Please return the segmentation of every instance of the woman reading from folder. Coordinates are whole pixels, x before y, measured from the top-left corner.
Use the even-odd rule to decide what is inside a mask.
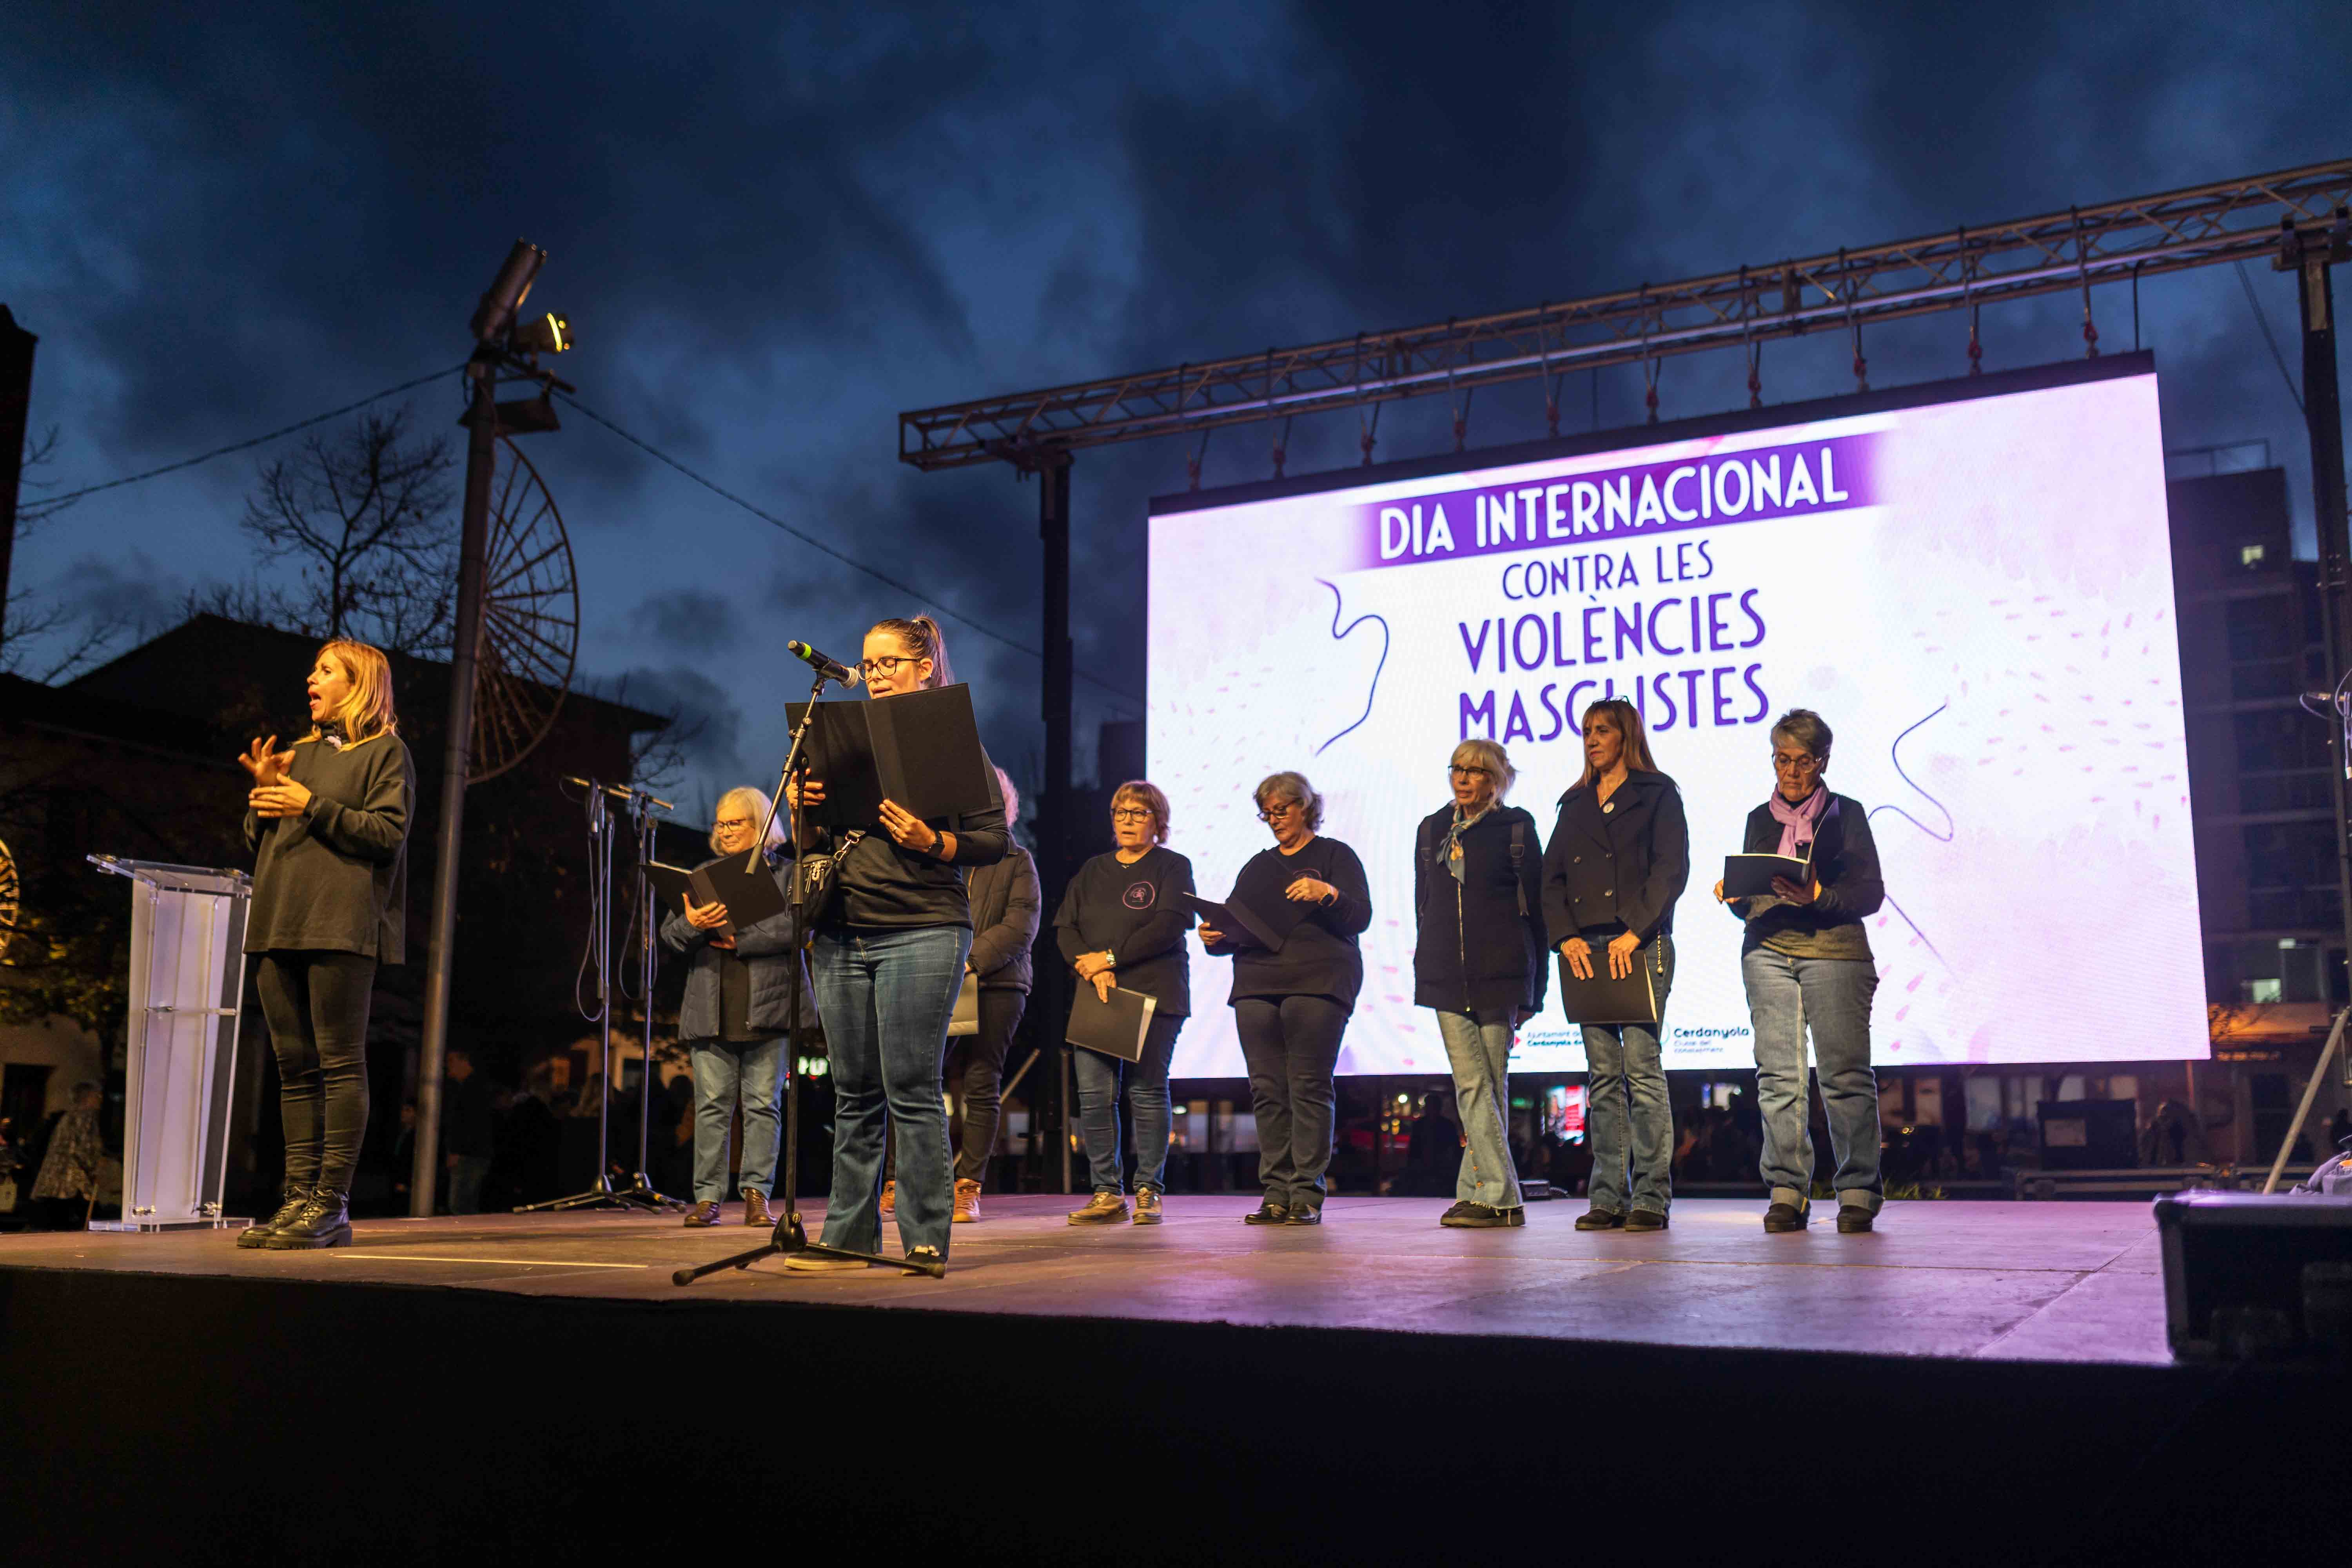
[[[1878,1104],[1871,1060],[1870,1017],[1878,976],[1864,921],[1885,902],[1884,881],[1865,808],[1825,788],[1833,732],[1818,714],[1800,708],[1784,713],[1770,731],[1774,791],[1747,819],[1744,851],[1804,860],[1811,873],[1803,883],[1775,878],[1772,895],[1724,900],[1721,881],[1715,896],[1747,923],[1740,965],[1751,1016],[1764,1142],[1760,1172],[1770,1191],[1763,1225],[1768,1233],[1801,1230],[1808,1223],[1814,1154],[1809,1129],[1806,1038],[1809,1028],[1836,1167],[1837,1229],[1844,1233],[1869,1232],[1883,1200]]]
[[[1495,741],[1473,737],[1455,747],[1446,773],[1453,801],[1419,824],[1414,865],[1417,939],[1414,955],[1415,1005],[1433,1008],[1451,1068],[1465,1147],[1460,1153],[1455,1203],[1439,1220],[1449,1227],[1501,1227],[1525,1225],[1525,1210],[1508,1140],[1508,1056],[1517,1027],[1542,1007],[1548,977],[1547,934],[1542,905],[1542,847],[1534,819],[1526,812],[1502,804],[1516,776],[1505,748]]]
[[[1676,784],[1655,768],[1636,708],[1622,699],[1610,699],[1589,705],[1580,723],[1586,766],[1578,783],[1563,795],[1545,858],[1544,909],[1549,935],[1561,955],[1563,1001],[1573,1016],[1575,982],[1601,974],[1626,980],[1639,968],[1648,971],[1659,1016],[1657,1023],[1586,1024],[1580,1026],[1588,1061],[1588,1126],[1593,1159],[1589,1211],[1576,1221],[1577,1229],[1661,1230],[1668,1226],[1674,1134],[1660,1041],[1664,1002],[1674,976],[1673,912],[1688,879],[1687,821]]]
[[[663,944],[691,959],[679,1020],[694,1087],[693,1206],[683,1223],[692,1228],[717,1225],[728,1185],[730,1130],[740,1109],[743,1131],[740,1177],[745,1226],[773,1226],[766,1200],[772,1195],[781,1139],[779,1107],[784,1052],[789,1047],[793,951],[789,910],[729,932],[729,912],[723,901],[696,906],[689,894],[659,927]],[[771,802],[761,790],[743,785],[730,790],[718,803],[709,844],[717,858],[746,858],[771,816]],[[789,868],[781,857],[782,826],[771,823],[762,850],[781,885],[788,888]]]
[[[1073,1056],[1093,1191],[1089,1204],[1067,1215],[1070,1224],[1112,1224],[1129,1219],[1121,1166],[1119,1105],[1124,1086],[1136,1161],[1134,1224],[1160,1224],[1171,1120],[1168,1077],[1174,1044],[1189,1012],[1189,957],[1183,939],[1193,920],[1181,898],[1195,889],[1190,859],[1165,847],[1171,810],[1164,792],[1146,780],[1121,784],[1112,796],[1110,814],[1115,849],[1088,860],[1073,879],[1055,919],[1058,947],[1080,982],[1106,1001],[1114,987],[1151,996],[1156,1002],[1139,1061],[1133,1063],[1082,1047]]]
[[[1010,842],[1002,800],[950,819],[927,823],[886,799],[874,824],[844,832],[807,826],[805,850],[819,857],[839,853],[837,889],[813,935],[810,955],[818,1010],[827,1038],[835,1100],[834,1167],[822,1244],[872,1254],[879,1245],[878,1194],[886,1134],[897,1130],[897,1226],[909,1258],[943,1263],[948,1252],[953,1190],[941,1075],[946,1036],[974,934],[963,869],[1002,860]],[[864,639],[861,666],[866,691],[874,700],[950,683],[943,635],[933,618],[877,621]],[[863,1268],[859,1262],[793,1254],[786,1267],[811,1271]],[[805,811],[824,799],[821,778],[788,785],[793,806]]]
[[[1244,867],[1235,888],[1307,906],[1305,916],[1274,952],[1256,944],[1245,934],[1202,927],[1202,938],[1209,952],[1235,958],[1231,1000],[1248,1070],[1261,1152],[1262,1205],[1244,1217],[1253,1225],[1318,1225],[1334,1132],[1334,1076],[1343,1035],[1363,980],[1359,938],[1372,918],[1367,878],[1357,854],[1341,841],[1318,837],[1323,802],[1302,774],[1283,771],[1263,780],[1254,792],[1260,816],[1276,842]]]
[[[307,681],[310,732],[280,752],[275,736],[255,741],[238,761],[253,777],[244,830],[257,854],[244,951],[258,956],[256,982],[278,1067],[286,1154],[284,1202],[275,1214],[239,1235],[238,1246],[289,1249],[326,1247],[349,1242],[348,1196],[370,1110],[365,1049],[375,970],[404,960],[404,854],[415,795],[413,761],[397,733],[390,667],[381,650],[336,638],[320,647]]]

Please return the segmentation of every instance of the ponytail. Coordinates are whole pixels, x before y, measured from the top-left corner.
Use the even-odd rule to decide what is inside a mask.
[[[936,687],[947,685],[953,682],[943,631],[935,618],[926,613],[908,618],[887,618],[876,623],[868,631],[886,633],[899,641],[916,658],[929,659],[933,666],[929,686]]]

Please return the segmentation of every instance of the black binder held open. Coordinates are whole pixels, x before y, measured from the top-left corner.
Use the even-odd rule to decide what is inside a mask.
[[[726,904],[729,913],[727,934],[785,911],[785,894],[762,857],[747,867],[748,854],[724,856],[693,870],[651,861],[645,867],[663,914],[679,911],[683,898],[689,898],[698,906],[717,902]]]
[[[968,686],[957,684],[873,699],[819,702],[805,742],[809,775],[824,784],[825,798],[803,813],[810,825],[833,829],[870,829],[879,821],[881,802],[887,798],[919,819],[936,821],[985,809],[1002,800],[978,734]],[[787,704],[787,722],[797,728],[808,703]]]

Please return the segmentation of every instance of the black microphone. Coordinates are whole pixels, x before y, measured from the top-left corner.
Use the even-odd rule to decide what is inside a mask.
[[[853,687],[858,684],[861,678],[857,670],[838,661],[798,640],[788,640],[787,649],[823,677],[845,687]]]

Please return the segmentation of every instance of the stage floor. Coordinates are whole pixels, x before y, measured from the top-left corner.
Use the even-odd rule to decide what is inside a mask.
[[[728,1302],[1192,1322],[1947,1358],[2141,1364],[2168,1363],[2158,1233],[2147,1204],[1912,1202],[1889,1205],[1874,1234],[1841,1237],[1825,1205],[1805,1233],[1766,1236],[1758,1201],[1683,1200],[1664,1234],[1576,1233],[1580,1201],[1534,1204],[1523,1229],[1450,1231],[1436,1225],[1443,1200],[1333,1197],[1318,1229],[1244,1226],[1243,1196],[1171,1196],[1160,1227],[1066,1226],[1073,1197],[990,1195],[982,1222],[956,1227],[948,1278],[936,1281],[891,1271],[810,1276],[784,1270],[779,1258],[678,1289],[670,1271],[756,1246],[764,1233],[737,1225],[688,1231],[675,1218],[614,1213],[361,1221],[351,1247],[310,1253],[236,1249],[232,1232],[29,1234],[0,1237],[0,1268],[425,1287],[548,1298]],[[822,1208],[803,1210],[814,1236]]]

